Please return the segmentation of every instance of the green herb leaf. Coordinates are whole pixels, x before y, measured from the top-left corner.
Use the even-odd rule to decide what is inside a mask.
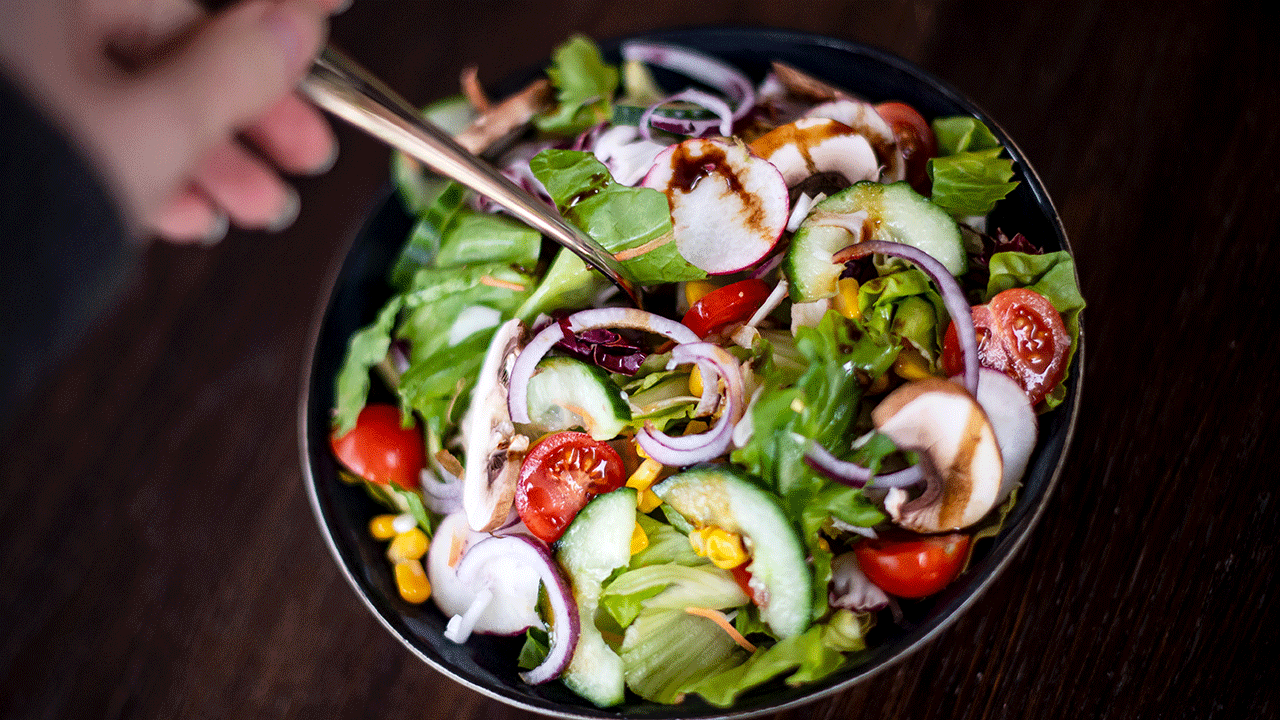
[[[612,100],[619,83],[619,73],[616,67],[606,64],[594,42],[584,36],[575,35],[553,52],[551,65],[546,71],[557,93],[557,105],[547,113],[534,118],[535,125],[543,132],[563,136],[573,136],[611,117]]]

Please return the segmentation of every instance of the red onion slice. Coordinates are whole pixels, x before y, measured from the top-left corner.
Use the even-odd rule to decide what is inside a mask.
[[[848,609],[855,612],[869,612],[878,611],[888,606],[890,599],[886,593],[872,582],[861,569],[853,552],[846,552],[834,557],[831,564],[832,577],[829,586],[828,602],[831,606]]]
[[[979,382],[977,344],[969,303],[956,280],[942,264],[925,252],[906,244],[884,241],[866,241],[851,245],[837,252],[832,259],[840,264],[875,253],[905,259],[917,265],[936,285],[955,326],[964,362],[963,384],[970,393],[976,396]]]
[[[810,443],[805,453],[805,462],[817,472],[837,482],[857,488],[862,488],[874,479],[874,486],[880,488],[899,488],[914,485],[922,479],[923,475],[918,465],[884,475],[873,475],[870,469],[853,462],[840,460],[833,455],[820,444],[815,441]]]
[[[563,325],[567,323],[570,332],[576,333],[599,328],[630,328],[664,336],[679,343],[697,343],[701,339],[687,327],[676,321],[651,313],[632,308],[601,308],[581,311],[568,316],[563,323],[553,322],[537,334],[520,352],[511,370],[508,397],[509,412],[513,423],[530,423],[527,395],[528,384],[538,363],[565,335]]]
[[[711,366],[725,383],[724,401],[720,416],[714,425],[706,432],[687,436],[673,437],[659,431],[648,424],[636,434],[636,441],[651,458],[665,465],[680,467],[708,461],[725,454],[730,444],[734,428],[744,411],[744,389],[740,369],[735,358],[716,344],[699,342],[679,345],[672,350],[671,366],[696,362],[700,367]]]
[[[755,90],[750,78],[737,69],[713,57],[676,46],[654,43],[632,42],[622,44],[621,53],[624,60],[639,61],[671,70],[708,85],[723,93],[735,103],[732,117],[735,121],[746,115],[755,104]]]
[[[483,566],[496,558],[512,559],[536,570],[546,591],[552,615],[550,626],[550,648],[547,656],[540,665],[520,675],[523,680],[532,685],[541,684],[559,676],[571,659],[579,636],[580,618],[568,584],[561,574],[546,547],[539,541],[520,535],[485,538],[469,548],[457,565],[457,575],[462,582],[475,582]]]
[[[640,133],[645,140],[653,141],[651,128],[655,127],[674,134],[700,137],[710,130],[715,129],[724,137],[732,134],[733,115],[730,106],[722,99],[696,89],[690,88],[651,105],[643,113],[639,122]],[[672,118],[654,114],[656,110],[665,105],[682,101],[695,103],[715,113],[717,118],[695,119]]]

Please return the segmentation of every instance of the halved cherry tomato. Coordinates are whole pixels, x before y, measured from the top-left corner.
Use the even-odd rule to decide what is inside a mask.
[[[887,102],[874,106],[878,113],[892,129],[906,163],[907,179],[915,190],[926,197],[930,195],[931,183],[927,168],[928,159],[937,156],[937,144],[935,135],[929,123],[912,106],[899,102]]]
[[[691,306],[681,322],[701,338],[705,338],[712,334],[724,329],[731,324],[747,321],[769,296],[773,288],[760,279],[746,279],[712,291]]]
[[[420,487],[420,474],[425,465],[425,448],[422,433],[416,424],[406,428],[401,425],[402,412],[397,406],[386,404],[370,404],[361,410],[354,429],[339,437],[335,431],[330,438],[331,447],[336,457],[352,472],[368,481],[384,485],[393,483],[407,489]]]
[[[517,483],[515,505],[520,518],[535,536],[549,543],[557,541],[573,519],[594,495],[610,492],[621,487],[626,479],[622,459],[610,445],[592,439],[587,433],[567,431],[550,435],[538,442],[530,451],[522,464]]]
[[[750,583],[752,575],[746,568],[749,563],[745,562],[730,569],[730,572],[735,582],[751,600],[757,607],[764,607],[767,603],[768,598],[759,596],[756,589]]]
[[[1041,402],[1048,393],[1061,382],[1066,370],[1066,358],[1071,342],[1060,315],[1047,298],[1036,292],[1022,287],[999,292],[987,305],[974,306],[971,310],[979,346],[979,364],[1004,373],[1020,383],[1027,394],[1033,406]],[[950,325],[944,338],[942,365],[947,374],[955,375],[963,369],[956,330]]]
[[[955,579],[962,567],[971,541],[969,536],[961,533],[937,536],[926,536],[908,539],[878,539],[861,541],[853,549],[859,565],[870,581],[890,595],[906,598],[921,598],[938,592]]]

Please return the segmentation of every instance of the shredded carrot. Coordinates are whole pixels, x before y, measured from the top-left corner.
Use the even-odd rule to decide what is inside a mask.
[[[479,278],[480,283],[491,287],[508,289],[519,292],[526,289],[524,285],[496,278],[489,275],[484,275]]]
[[[621,262],[626,261],[647,253],[666,244],[674,239],[673,233],[667,233],[651,241],[633,248],[622,250],[614,255],[615,259]]]
[[[453,534],[452,541],[450,547],[450,552],[448,564],[450,568],[456,568],[461,559],[463,552],[466,538],[466,534]]]
[[[478,79],[478,69],[475,65],[463,69],[461,73],[460,82],[464,95],[476,110],[480,113],[485,113],[490,109],[491,104]]]
[[[713,609],[695,606],[685,607],[685,613],[706,618],[714,622],[726,632],[734,642],[749,652],[754,652],[757,648],[732,626],[724,613]]]

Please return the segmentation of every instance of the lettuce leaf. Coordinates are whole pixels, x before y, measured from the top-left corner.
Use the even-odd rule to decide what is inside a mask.
[[[932,201],[957,217],[984,215],[990,212],[996,204],[1017,186],[1019,182],[1013,181],[1012,159],[1000,157],[1003,147],[990,129],[973,117],[956,116],[935,119],[932,124],[938,143],[939,156],[928,160],[928,169],[932,182]]]
[[[949,322],[949,317],[942,299],[923,272],[913,267],[869,280],[859,286],[858,295],[859,311],[868,328],[883,335],[893,335],[908,342],[936,367],[941,352],[942,336]]]
[[[619,70],[605,63],[598,48],[593,41],[583,35],[575,35],[555,50],[547,74],[556,92],[557,104],[550,112],[534,117],[536,128],[546,133],[562,136],[574,136],[611,117],[613,97],[619,85]]]
[[[726,709],[744,692],[776,677],[785,676],[787,684],[795,686],[815,681],[841,668],[846,660],[843,654],[826,646],[823,641],[823,626],[815,625],[804,633],[780,641],[771,647],[758,649],[746,662],[718,674],[709,676],[685,688],[686,692],[700,694],[708,703]]]
[[[581,229],[614,254],[646,247],[641,254],[622,261],[623,266],[640,285],[650,285],[705,278],[706,273],[690,264],[679,254],[674,239],[669,204],[663,192],[650,188],[630,187],[615,183],[607,168],[588,152],[551,149],[540,153],[530,161],[530,169],[545,188],[566,220]]]
[[[353,334],[349,341],[346,355],[336,378],[336,392],[333,425],[338,434],[345,434],[355,427],[357,417],[365,405],[370,387],[370,369],[386,358],[392,340],[391,336],[394,324],[403,305],[402,297],[396,296],[383,307],[374,322]]]

